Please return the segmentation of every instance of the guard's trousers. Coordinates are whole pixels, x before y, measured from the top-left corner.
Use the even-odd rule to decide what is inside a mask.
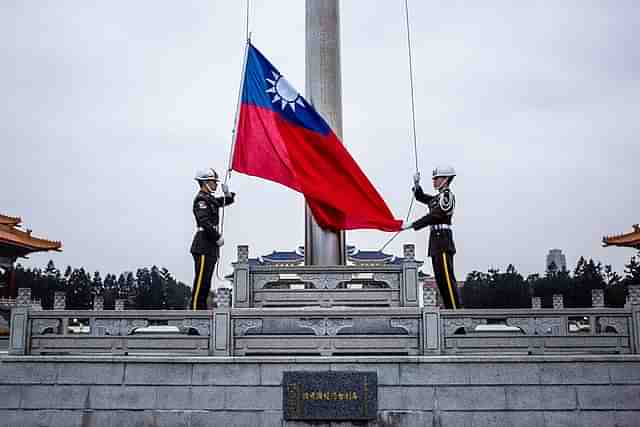
[[[461,308],[458,292],[456,278],[455,280],[453,261],[453,254],[446,252],[438,252],[431,256],[434,274],[437,285],[444,304],[446,309],[457,309]]]
[[[190,309],[195,310],[207,310],[207,300],[211,286],[212,277],[218,257],[213,255],[196,254],[192,254],[194,259],[195,269],[195,274]]]

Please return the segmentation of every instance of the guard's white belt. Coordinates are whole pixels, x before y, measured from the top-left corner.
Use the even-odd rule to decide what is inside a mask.
[[[197,231],[203,231],[206,230],[202,227],[197,227]],[[213,227],[215,231],[218,231],[218,227],[216,226],[217,227]]]
[[[445,224],[437,224],[431,226],[431,230],[441,230],[452,229],[451,225]]]

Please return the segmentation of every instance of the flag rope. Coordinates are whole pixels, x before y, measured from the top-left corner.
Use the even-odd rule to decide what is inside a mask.
[[[411,101],[412,138],[415,164],[415,173],[419,178],[419,172],[417,148],[417,140],[416,127],[415,110],[414,81],[413,77],[414,73],[413,69],[411,39],[410,22],[408,3],[408,0],[404,0],[404,5],[406,29],[408,57]],[[386,241],[379,251],[382,252],[403,230],[398,231]],[[410,203],[407,213],[405,217],[405,221],[409,220],[415,201],[415,194],[413,194]]]

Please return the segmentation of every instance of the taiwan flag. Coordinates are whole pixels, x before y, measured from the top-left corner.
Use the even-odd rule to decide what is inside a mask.
[[[277,182],[303,194],[317,223],[323,228],[335,231],[358,229],[376,229],[386,231],[399,231],[402,221],[395,219],[384,201],[329,126],[308,102],[296,91],[276,68],[254,47],[249,43],[248,48],[232,164],[232,169],[238,172]]]

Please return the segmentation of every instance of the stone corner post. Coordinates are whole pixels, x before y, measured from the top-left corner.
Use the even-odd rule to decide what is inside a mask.
[[[230,356],[232,353],[232,327],[230,311],[230,307],[220,307],[211,313],[211,325],[210,330],[211,332],[209,346],[209,354],[215,356]]]
[[[419,294],[418,287],[418,264],[415,260],[415,244],[405,244],[403,247],[404,260],[402,266],[402,277],[400,293],[400,306],[405,307],[419,307],[418,294]]]
[[[12,355],[23,355],[28,354],[29,341],[28,332],[29,321],[28,317],[29,313],[29,307],[25,305],[18,305],[12,309],[11,314],[10,336],[8,353]]]
[[[440,321],[441,323],[440,310],[436,307],[424,307],[422,311],[423,328],[422,333],[422,348],[423,354],[427,355],[432,354],[430,355],[440,354],[441,352]]]

